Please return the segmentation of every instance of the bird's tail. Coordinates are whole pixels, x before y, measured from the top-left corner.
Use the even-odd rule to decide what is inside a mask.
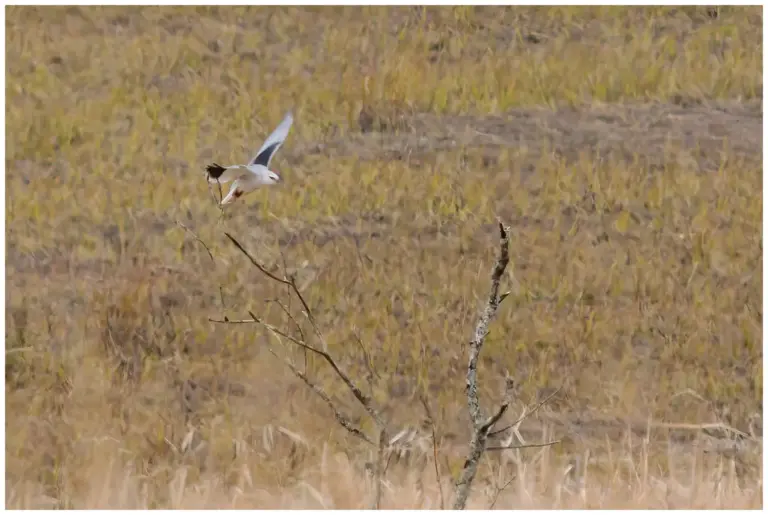
[[[216,163],[213,163],[206,166],[206,170],[208,175],[209,180],[215,180],[219,178],[225,172],[226,168]]]

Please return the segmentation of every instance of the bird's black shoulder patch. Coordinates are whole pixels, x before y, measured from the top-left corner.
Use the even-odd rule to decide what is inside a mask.
[[[209,176],[214,179],[218,179],[222,175],[226,169],[220,165],[214,163],[211,164],[207,165],[206,170]]]
[[[254,159],[251,164],[259,165],[268,166],[271,157],[281,145],[280,141],[274,143],[266,148],[259,154]]]

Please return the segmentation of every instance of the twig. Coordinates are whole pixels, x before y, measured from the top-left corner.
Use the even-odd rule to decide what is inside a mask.
[[[562,388],[560,385],[554,392],[549,395],[535,406],[530,412],[525,413],[513,423],[503,428],[489,433],[489,437],[493,437],[498,435],[518,425],[527,418],[532,415],[537,411],[557,394]]]
[[[296,286],[294,279],[279,278],[270,272],[250,255],[246,249],[231,235],[227,232],[224,233],[232,242],[251,262],[255,266],[264,274],[273,280],[282,284],[289,285],[295,294],[296,294],[305,310],[307,315],[312,322],[314,319],[311,310]]]
[[[658,423],[652,423],[651,427],[671,429],[675,429],[700,430],[704,431],[709,430],[721,430],[743,438],[755,440],[751,436],[737,429],[722,423],[707,423],[699,424],[677,423],[668,423],[660,422]]]
[[[176,220],[176,224],[187,232],[197,241],[204,247],[208,254],[215,267],[216,263],[212,252],[208,246],[194,231],[178,220]],[[218,287],[219,290],[222,307],[225,311],[227,308],[224,299],[223,288],[220,283]]]
[[[509,480],[500,488],[494,485],[495,492],[493,500],[488,509],[488,510],[492,510],[495,506],[499,496],[516,478],[516,476],[514,476]]]
[[[434,465],[440,497],[440,509],[444,510],[445,506],[441,475],[439,470],[438,457],[437,443],[435,426],[433,417],[426,398],[423,394],[421,397],[422,406],[423,404],[431,429],[431,434],[433,445],[433,453]]]
[[[275,281],[283,284],[290,285],[290,281],[284,278],[280,278],[276,276],[270,272],[262,265],[252,257],[244,247],[232,236],[226,231],[225,234],[232,242],[251,262],[255,266],[264,274],[270,278]]]
[[[225,234],[232,242],[251,262],[255,266],[264,274],[271,279],[281,284],[288,285],[301,303],[304,309],[304,313],[322,344],[325,351],[328,351],[328,346],[323,335],[318,326],[310,308],[296,284],[294,276],[280,278],[269,271],[249,254],[245,248],[229,233],[225,232]]]
[[[265,301],[268,303],[272,302],[278,305],[286,315],[292,321],[300,335],[302,341],[306,341],[305,335],[301,326],[291,312],[290,313],[289,307],[285,306],[279,299],[272,299]]]
[[[223,193],[221,183],[217,177],[216,182],[218,186],[219,195],[219,199],[217,200],[214,192],[211,186],[211,182],[207,181],[208,188],[212,198],[217,208],[219,209],[220,213],[219,217],[217,221],[217,225],[220,224],[224,216],[224,209],[222,203],[221,205],[221,200],[223,200]]]
[[[293,343],[303,348],[317,352],[318,352],[316,348],[315,350],[312,346],[297,338],[268,323],[267,323],[255,316],[252,311],[249,310],[248,312],[251,316],[254,322],[264,327],[271,332],[278,336],[283,337],[287,339]]]
[[[220,319],[216,319],[209,317],[208,320],[213,323],[230,324],[253,324],[258,322],[251,319],[241,320],[229,320],[228,318]]]
[[[356,330],[353,330],[353,334],[356,342],[361,349],[363,353],[366,367],[368,374],[367,380],[369,384],[369,388],[373,389],[374,378],[381,380],[380,375],[376,372],[374,367],[372,366],[372,362],[369,354]]]
[[[488,447],[485,449],[489,451],[502,450],[508,450],[532,448],[536,448],[545,447],[561,443],[561,440],[557,440],[548,442],[541,443],[520,445],[506,446],[494,446]]]
[[[347,386],[355,397],[374,420],[380,428],[385,426],[378,413],[372,406],[371,398],[365,394],[354,384],[346,373],[340,369],[333,358],[327,353],[293,337],[273,326],[261,320],[250,311],[249,313],[255,321],[259,323],[272,332],[288,339],[292,342],[299,346],[323,357]]]
[[[339,424],[353,435],[374,446],[374,442],[358,428],[354,427],[348,418],[336,408],[330,398],[320,387],[309,380],[305,374],[301,372],[286,358],[281,358],[275,353],[273,349],[269,348],[269,352],[283,361],[291,370],[299,378],[325,402],[333,412],[336,419]]]
[[[505,383],[505,392],[504,399],[502,403],[495,414],[490,417],[480,428],[480,431],[487,435],[489,434],[490,430],[496,422],[498,422],[507,410],[511,402],[512,394],[514,387],[514,382],[511,377],[507,377]]]
[[[220,192],[220,198],[216,199],[214,191],[211,186],[212,183],[209,181],[207,181],[209,192],[217,207],[221,206],[220,202],[221,202],[223,195],[223,194],[220,181],[217,179],[216,183],[218,184],[219,194]]]
[[[288,267],[286,258],[281,245],[278,248],[278,252],[279,252],[282,260],[283,266],[283,271],[287,271]],[[290,295],[291,289],[290,291],[290,286],[288,286],[288,296],[289,308],[290,306],[291,297]],[[293,240],[293,236],[292,235],[291,240],[292,241]]]
[[[312,325],[313,329],[323,345],[325,352],[329,348],[316,322],[312,312],[297,286],[293,276],[280,278],[270,272],[254,258],[248,252],[234,237],[227,232],[224,233],[232,242],[251,262],[258,269],[269,278],[281,284],[288,285],[301,303],[304,309],[304,313]]]
[[[377,456],[374,473],[374,497],[372,505],[372,509],[380,509],[381,505],[382,483],[382,479],[385,471],[384,466],[384,450],[386,439],[386,431],[384,427],[381,427],[379,434]]]
[[[306,341],[305,335],[301,326],[290,311],[289,307],[286,307],[278,298],[273,300],[268,300],[267,303],[272,302],[276,303],[283,311],[289,318],[294,324],[299,333],[302,341]],[[308,365],[308,355],[306,349],[303,349],[304,359],[304,369],[307,373]],[[290,301],[290,289],[289,291],[289,303]]]
[[[176,224],[187,232],[204,247],[208,254],[212,262],[215,264],[215,260],[213,254],[208,246],[194,231],[178,220],[176,220]]]

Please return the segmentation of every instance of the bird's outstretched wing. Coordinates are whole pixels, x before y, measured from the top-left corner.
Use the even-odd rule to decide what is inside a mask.
[[[289,112],[277,128],[271,133],[257,153],[248,164],[251,165],[262,165],[268,168],[271,159],[282,144],[286,138],[292,125],[293,121],[292,113]]]

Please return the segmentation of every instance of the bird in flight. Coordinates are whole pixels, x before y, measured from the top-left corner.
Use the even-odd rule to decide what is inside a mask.
[[[262,186],[276,184],[281,180],[276,171],[269,169],[269,163],[286,138],[293,123],[293,114],[289,112],[277,128],[272,132],[254,157],[246,164],[223,166],[213,163],[206,166],[208,181],[212,183],[234,181],[227,195],[221,202],[222,206],[230,203],[244,194],[252,191]]]

